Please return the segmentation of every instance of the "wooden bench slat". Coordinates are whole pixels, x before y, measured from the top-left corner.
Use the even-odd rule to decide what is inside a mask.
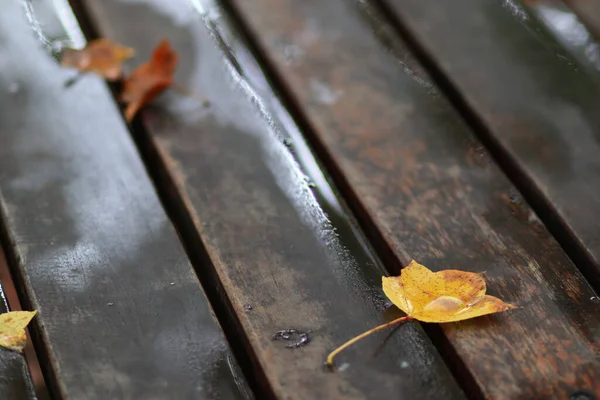
[[[524,307],[518,310],[458,323],[440,325],[459,365],[467,367],[461,376],[469,391],[490,399],[527,398],[566,398],[582,389],[599,395],[600,362],[595,347],[600,341],[598,306],[595,293],[508,181],[446,100],[430,86],[418,67],[410,64],[412,57],[374,9],[362,8],[344,0],[254,0],[231,0],[238,21],[244,25],[274,72],[272,77],[287,94],[290,104],[301,111],[303,121],[312,127],[313,141],[336,172],[340,187],[353,196],[353,207],[367,229],[378,229],[371,237],[382,236],[381,254],[393,253],[404,264],[413,258],[435,269],[459,269],[485,272],[490,293]],[[443,18],[446,9],[457,7],[442,1],[397,1],[398,9],[423,9],[441,18],[425,21],[414,15],[414,23],[423,22],[423,29],[454,37],[462,28],[462,19],[469,21],[473,8],[491,7],[488,1],[451,11],[457,15],[450,26]],[[483,35],[474,32],[446,46],[459,55],[452,58],[462,66],[477,65],[478,53],[467,53],[456,49]],[[373,34],[366,21],[375,21],[375,33],[385,40],[387,50]],[[507,76],[497,80],[497,85],[510,85]],[[495,70],[491,65],[487,71],[472,70],[470,76]],[[482,84],[472,92],[485,93],[486,85]],[[492,41],[488,52],[501,51]],[[512,59],[510,53],[496,55]],[[445,34],[437,27],[448,26]],[[291,47],[296,57],[288,56]],[[445,54],[452,51],[435,48]],[[579,89],[580,81],[571,82]],[[504,28],[497,34],[508,34]]]
[[[442,0],[425,5],[417,0],[389,0],[390,10],[423,48],[460,94],[468,106],[485,126],[491,136],[489,140],[510,168],[518,169],[521,179],[531,192],[528,196],[545,215],[545,220],[596,289],[600,289],[600,185],[596,183],[600,168],[600,144],[597,137],[600,126],[600,80],[593,73],[579,66],[537,20],[528,16],[524,9],[510,2],[460,0],[449,7]]]
[[[21,275],[15,278],[27,291],[29,306],[40,311],[34,325],[42,339],[38,351],[46,354],[50,361],[43,373],[57,398],[82,399],[176,399],[205,398],[240,399],[238,385],[244,378],[234,376],[228,365],[232,360],[227,344],[175,232],[162,207],[116,106],[104,82],[93,76],[86,76],[69,89],[63,84],[76,73],[61,69],[36,39],[18,2],[3,3],[0,22],[0,209],[7,227],[12,254]],[[54,16],[40,15],[49,26],[60,26]]]
[[[265,115],[260,113],[237,79],[244,79],[229,71],[223,61],[223,54],[200,19],[200,15],[186,2],[174,2],[167,8],[154,9],[147,4],[126,4],[112,0],[87,0],[89,14],[102,35],[136,48],[142,60],[163,37],[168,39],[181,56],[176,82],[211,99],[211,107],[204,109],[192,99],[182,98],[175,93],[168,94],[163,108],[152,108],[142,111],[140,119],[150,136],[148,144],[160,155],[161,162],[166,165],[213,263],[226,295],[256,358],[257,366],[266,375],[265,390],[282,399],[365,399],[369,398],[436,399],[464,398],[451,375],[424,333],[413,324],[402,326],[375,363],[368,361],[386,334],[375,335],[347,351],[354,356],[341,373],[329,373],[323,366],[327,353],[351,337],[383,322],[380,285],[382,272],[344,252],[311,194],[311,190],[296,168],[285,145],[274,134]],[[310,344],[296,349],[285,348],[286,343],[271,340],[274,333],[289,328],[310,331]],[[222,37],[232,37],[227,31]]]

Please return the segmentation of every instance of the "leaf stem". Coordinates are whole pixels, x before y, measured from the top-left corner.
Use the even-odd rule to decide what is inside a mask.
[[[333,366],[333,360],[335,356],[348,347],[360,340],[375,332],[404,321],[410,320],[412,318],[409,316],[403,316],[392,321],[378,326],[367,331],[351,339],[342,345],[337,348],[328,355],[326,363],[329,367]]]
[[[372,359],[375,359],[385,347],[387,343],[389,340],[400,327],[400,325],[398,324],[390,331],[376,350],[373,354]]]
[[[179,92],[184,95],[194,98],[199,101],[205,106],[207,106],[210,102],[207,98],[200,94],[177,83],[178,82],[173,82],[172,86],[171,87],[175,90]]]

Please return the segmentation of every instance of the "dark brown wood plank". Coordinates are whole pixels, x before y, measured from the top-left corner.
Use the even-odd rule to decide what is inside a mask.
[[[485,128],[489,143],[516,173],[534,206],[542,212],[544,219],[595,287],[600,288],[600,185],[595,184],[600,168],[598,132],[600,128],[599,99],[600,81],[597,74],[579,66],[535,18],[531,18],[522,8],[509,2],[460,0],[450,7],[441,1],[425,6],[417,1],[393,0],[386,2],[398,21],[405,27],[457,91],[469,109]],[[456,29],[456,22],[461,20],[460,29]]]
[[[101,34],[136,48],[141,59],[165,36],[182,56],[176,80],[181,84],[208,97],[212,105],[206,109],[196,102],[171,93],[165,96],[162,104],[141,114],[140,121],[151,137],[143,139],[169,168],[176,186],[222,282],[224,291],[255,354],[256,368],[265,372],[269,389],[280,399],[445,399],[462,398],[462,394],[425,334],[414,324],[403,325],[375,363],[369,359],[386,334],[376,335],[348,351],[340,373],[330,373],[323,366],[327,353],[350,337],[385,321],[380,287],[382,270],[375,268],[368,259],[358,260],[356,248],[344,248],[336,236],[331,224],[285,145],[268,118],[257,109],[262,103],[248,87],[246,76],[255,72],[244,68],[243,57],[249,54],[238,41],[227,43],[231,49],[237,48],[239,59],[216,44],[233,37],[220,19],[205,22],[215,28],[210,32],[200,19],[200,11],[187,2],[176,2],[161,8],[151,1],[134,4],[112,0],[88,0],[89,11]],[[310,343],[298,349],[285,348],[285,343],[271,340],[276,331],[289,328],[310,331]],[[218,8],[211,8],[206,18],[220,14]],[[198,248],[199,244],[193,241],[189,246]]]
[[[0,207],[7,231],[5,237],[16,280],[27,292],[24,305],[40,311],[32,328],[38,339],[37,351],[47,360],[45,375],[57,398],[82,399],[242,399],[237,383],[244,381],[230,370],[231,353],[175,232],[164,212],[128,132],[104,82],[94,76],[87,76],[68,89],[63,84],[75,73],[61,69],[36,39],[18,2],[7,2],[0,13],[0,58],[2,65],[0,84]],[[49,37],[65,37],[49,7],[40,8]]]
[[[574,392],[587,391],[600,395],[600,362],[594,346],[600,339],[600,316],[595,293],[485,151],[455,111],[410,61],[412,57],[373,9],[342,0],[258,0],[252,1],[232,0],[233,7],[274,72],[273,79],[288,95],[288,102],[303,113],[300,119],[311,125],[314,142],[335,171],[340,186],[352,195],[354,209],[374,238],[380,240],[381,254],[393,254],[404,264],[414,258],[435,269],[461,269],[486,272],[490,293],[524,307],[515,311],[458,323],[441,325],[451,353],[457,355],[465,368],[462,378],[473,396],[494,399],[569,398]],[[448,2],[418,2],[424,8],[443,17]],[[298,56],[292,59],[282,50],[292,47]],[[474,63],[473,57],[463,54],[462,65]],[[460,14],[468,21],[472,12],[465,7]],[[316,87],[339,95],[326,97]],[[369,22],[375,27],[379,40],[372,33]],[[460,47],[462,42],[458,40],[451,46]],[[463,25],[456,20],[454,30]]]

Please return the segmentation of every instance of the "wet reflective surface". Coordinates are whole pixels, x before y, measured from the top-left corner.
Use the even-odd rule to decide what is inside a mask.
[[[558,39],[563,46],[583,65],[596,71],[600,71],[600,46],[597,41],[588,30],[583,23],[575,13],[561,1],[555,0],[539,0],[532,3],[529,7],[532,13],[538,17]]]
[[[310,343],[310,335],[311,331],[302,332],[295,329],[284,329],[286,330],[281,330],[275,333],[272,337],[273,340],[276,340],[288,342],[292,341],[284,347],[292,349],[304,346]]]
[[[267,145],[274,148],[268,152],[283,153],[282,161],[290,171],[286,177],[279,166],[273,165],[271,169],[281,187],[293,203],[298,212],[327,250],[332,265],[348,265],[337,277],[341,282],[367,302],[375,301],[376,306],[382,306],[381,300],[373,298],[372,294],[367,294],[361,289],[367,286],[380,286],[379,275],[372,274],[360,277],[360,271],[373,269],[385,274],[385,269],[377,262],[360,231],[339,202],[339,194],[334,192],[329,182],[330,178],[323,173],[303,135],[291,116],[274,93],[261,68],[236,30],[234,24],[216,1],[208,0],[194,0],[195,4],[218,43],[222,43],[220,50],[237,66],[235,74],[239,76],[241,88],[246,91],[250,99],[257,105],[262,117],[273,131],[261,133],[266,136]],[[311,87],[319,101],[325,105],[333,103],[344,93],[335,92],[317,81],[312,81]],[[289,150],[282,148],[278,142],[282,142]],[[289,53],[290,49],[283,49]]]
[[[141,60],[164,35],[182,55],[176,78],[177,82],[207,97],[211,105],[207,109],[176,93],[168,93],[140,118],[172,175],[212,259],[228,297],[275,392],[282,396],[321,398],[340,396],[347,398],[409,395],[418,389],[424,398],[446,395],[460,397],[460,393],[423,332],[412,324],[404,325],[376,362],[366,365],[364,354],[375,348],[380,338],[367,339],[344,355],[350,362],[343,374],[328,374],[321,367],[327,353],[349,337],[381,322],[385,301],[380,289],[383,268],[377,264],[341,207],[293,121],[274,96],[252,56],[229,25],[217,4],[194,1],[192,14],[189,2],[121,1],[88,0],[87,4],[103,35],[135,47]],[[293,350],[271,339],[274,332],[286,329],[310,332],[310,343]],[[310,86],[319,102],[326,104],[338,101],[342,95],[317,82]],[[291,61],[302,54],[298,48],[284,48]],[[136,28],[122,22],[134,16],[137,22]],[[411,368],[401,367],[407,359]]]
[[[214,268],[238,322],[274,392],[299,398],[384,396],[414,398],[445,398],[462,396],[426,337],[413,323],[402,327],[375,364],[366,365],[364,351],[377,347],[377,338],[368,339],[344,355],[337,374],[324,375],[319,366],[328,350],[381,321],[385,301],[379,289],[382,269],[316,161],[297,124],[275,95],[257,62],[220,5],[211,1],[87,0],[101,33],[138,49],[138,65],[163,37],[168,37],[182,56],[176,82],[210,99],[210,106],[171,90],[141,114],[140,122],[149,134],[145,144],[154,148],[170,173],[212,261],[197,268]],[[364,1],[257,2],[239,7],[254,18],[255,30],[291,89],[320,139],[310,136],[312,144],[323,143],[369,212],[360,219],[374,222],[401,261],[417,256],[440,266],[488,270],[494,290],[529,306],[529,310],[443,328],[448,338],[487,396],[514,395],[537,389],[576,395],[590,386],[590,372],[598,369],[592,345],[598,339],[594,294],[507,179],[494,167],[486,153],[397,38],[379,9]],[[421,9],[422,4],[411,0],[387,1],[412,15],[408,19],[443,44],[433,52],[453,60],[440,62],[452,79],[462,73],[462,88],[488,124],[509,132],[519,154],[538,172],[549,173],[552,201],[571,192],[553,192],[555,182],[569,186],[577,176],[597,173],[594,155],[594,96],[578,97],[595,79],[582,73],[578,64],[519,3],[511,1],[473,3],[457,1],[468,11],[443,13],[443,7]],[[62,279],[53,286],[82,294],[95,289],[95,272],[75,273],[80,259],[91,260],[93,272],[107,268],[102,244],[123,220],[123,234],[136,247],[145,246],[144,230],[135,225],[152,209],[112,211],[101,223],[80,217],[119,209],[119,193],[107,182],[96,183],[108,197],[99,202],[75,176],[75,188],[67,192],[72,228],[82,239],[49,253]],[[65,153],[75,169],[65,168],[57,175],[48,167],[34,179],[14,180],[19,191],[78,170],[87,183],[92,175],[77,158],[79,153]],[[559,29],[573,23],[561,12],[539,6],[538,16]],[[244,382],[229,354],[218,368],[227,384]],[[591,48],[579,35],[564,39],[593,61]],[[6,96],[23,93],[23,82],[6,82]],[[594,197],[592,186],[579,195],[587,208]],[[101,298],[110,310],[123,303],[117,298]],[[160,342],[166,349],[177,334],[163,333]],[[148,222],[147,229],[165,235],[165,226]],[[439,28],[455,17],[465,24],[452,23],[449,31]],[[73,26],[67,13],[61,12],[62,26]],[[44,41],[51,51],[55,46],[53,39]],[[129,262],[114,255],[117,265]],[[7,215],[19,214],[8,205]],[[509,370],[496,368],[516,362]]]
[[[39,312],[35,328],[49,364],[45,366],[46,378],[51,367],[59,381],[48,380],[55,396],[92,399],[123,398],[163,399],[172,397],[185,398],[244,399],[245,395],[239,388],[243,381],[231,366],[229,350],[175,232],[164,212],[117,109],[104,83],[94,76],[87,76],[66,90],[63,83],[74,73],[62,69],[55,63],[52,43],[69,41],[48,1],[32,1],[42,32],[29,26],[24,10],[18,2],[6,3],[0,16],[0,179],[0,208],[21,273],[19,281],[26,285],[30,302]],[[70,20],[62,9],[63,22]]]
[[[372,222],[386,241],[387,249],[404,263],[412,257],[435,269],[463,269],[486,272],[490,289],[508,301],[535,305],[513,312],[440,327],[455,356],[461,357],[471,377],[460,376],[469,387],[479,387],[484,398],[567,397],[578,390],[592,388],[600,370],[593,344],[599,339],[597,310],[588,299],[595,293],[545,228],[535,219],[526,203],[519,204],[510,181],[495,164],[449,100],[432,92],[403,68],[397,68],[399,47],[383,35],[370,36],[362,21],[373,31],[373,24],[363,16],[357,21],[356,1],[270,0],[231,0],[250,34],[278,76],[279,87],[289,92],[295,106],[304,113],[314,131],[311,141],[323,146],[331,164],[340,170],[357,198],[352,205],[363,222]],[[562,149],[573,146],[573,140],[555,140],[557,126],[570,134],[589,130],[586,119],[594,123],[592,87],[580,92],[591,82],[573,76],[578,73],[571,59],[566,62],[550,52],[560,48],[552,37],[514,1],[437,1],[387,0],[387,20],[397,26],[396,37],[409,37],[405,30],[454,82],[459,80],[461,93],[486,121],[505,116],[506,128],[511,118],[524,115],[527,122],[539,123],[538,129],[517,127],[502,132],[527,146],[528,159],[544,164],[550,159],[578,162],[561,154]],[[324,103],[322,93],[314,90],[315,79],[331,93],[343,93],[332,102]],[[568,169],[556,162],[543,168],[557,172],[573,178]],[[580,115],[574,112],[572,100],[580,94],[585,105]],[[283,48],[298,49],[292,63]],[[597,157],[581,167],[595,169]],[[566,85],[562,77],[571,78],[574,86]],[[563,343],[565,335],[578,343]],[[551,129],[551,140],[541,138]],[[547,352],[548,342],[553,348],[562,350]]]

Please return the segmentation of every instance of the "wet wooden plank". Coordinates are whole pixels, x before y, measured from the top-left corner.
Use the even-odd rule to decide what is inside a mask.
[[[486,271],[489,293],[524,307],[516,311],[453,324],[440,325],[456,365],[463,366],[460,377],[472,396],[493,399],[522,398],[566,398],[583,390],[599,395],[600,361],[594,347],[600,339],[598,304],[593,290],[494,163],[458,115],[411,61],[411,56],[374,9],[341,0],[256,0],[252,2],[232,0],[233,8],[270,65],[278,87],[286,90],[288,102],[300,110],[315,144],[335,171],[339,185],[351,196],[354,210],[380,246],[381,253],[396,257],[404,265],[413,257],[432,268]],[[409,9],[422,8],[443,17],[446,7],[442,2],[400,2],[409,4]],[[478,58],[462,53],[461,66],[476,64]],[[464,37],[447,46],[459,49],[470,38]],[[471,8],[463,8],[461,17],[470,21]],[[437,20],[427,25],[433,31],[444,22]],[[456,19],[452,32],[463,29]],[[498,84],[510,85],[510,80],[498,79]],[[486,86],[481,83],[477,93],[485,93]],[[390,272],[397,272],[390,257]],[[472,31],[469,37],[482,37]],[[510,60],[510,54],[498,54]]]
[[[90,14],[102,35],[135,47],[143,60],[162,37],[167,37],[182,56],[176,79],[178,83],[210,98],[211,106],[205,109],[194,100],[169,92],[163,99],[162,108],[157,105],[141,114],[140,122],[150,135],[147,144],[159,159],[154,161],[167,165],[178,191],[222,283],[222,289],[238,319],[239,329],[247,335],[258,370],[262,370],[268,379],[264,388],[280,399],[365,399],[370,398],[418,399],[463,398],[462,394],[425,334],[414,323],[403,326],[375,363],[369,359],[386,334],[376,335],[348,351],[342,373],[329,373],[323,366],[327,353],[354,335],[385,321],[384,302],[380,289],[382,272],[368,259],[358,259],[360,244],[345,248],[293,158],[281,137],[277,137],[267,116],[258,111],[266,104],[249,89],[250,82],[245,78],[256,71],[244,68],[244,58],[250,53],[237,41],[227,42],[230,49],[238,48],[237,59],[223,47],[216,47],[219,41],[232,39],[231,31],[226,33],[222,18],[205,22],[215,29],[209,32],[200,19],[200,9],[193,9],[189,2],[176,2],[167,7],[159,7],[151,1],[134,4],[112,0],[87,0]],[[276,331],[290,328],[310,332],[310,343],[296,349],[285,348],[286,343],[271,340]],[[223,14],[211,5],[207,17]],[[199,243],[192,241],[190,247],[199,248]],[[135,26],[127,22],[135,19]]]
[[[595,287],[600,288],[600,185],[595,183],[600,167],[600,147],[597,136],[600,126],[599,105],[600,81],[597,74],[580,67],[544,28],[517,5],[508,2],[460,0],[448,8],[445,3],[436,2],[427,7],[416,1],[395,0],[387,2],[391,11],[404,26],[458,91],[470,109],[487,129],[490,143],[528,190],[534,205],[546,216],[545,220]],[[456,21],[461,21],[460,29],[456,29]]]
[[[60,68],[36,39],[18,2],[4,3],[0,19],[0,59],[3,65],[0,80],[0,207],[7,230],[8,256],[20,273],[15,279],[30,303],[23,305],[40,311],[32,330],[36,333],[38,355],[45,357],[45,376],[57,398],[88,399],[160,399],[171,398],[240,399],[237,378],[230,369],[231,353],[175,232],[161,205],[105,83],[93,76],[87,76],[67,90],[63,85],[74,73]],[[44,11],[45,28],[60,27],[52,15]],[[47,36],[60,37],[62,32],[50,30]]]

